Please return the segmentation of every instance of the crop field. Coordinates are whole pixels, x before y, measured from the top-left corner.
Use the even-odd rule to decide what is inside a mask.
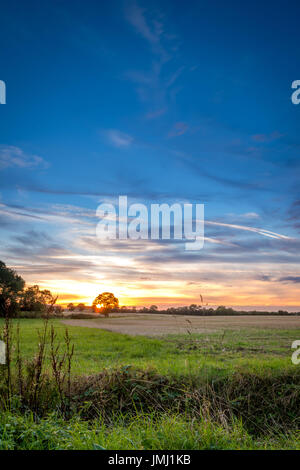
[[[300,316],[281,316],[253,315],[239,316],[235,315],[229,316],[203,316],[152,314],[135,314],[124,316],[119,316],[115,313],[115,317],[110,318],[88,319],[89,320],[81,319],[64,320],[65,325],[79,326],[104,329],[110,331],[133,335],[160,336],[168,334],[184,334],[192,332],[197,333],[203,333],[232,330],[238,330],[251,328],[268,329],[300,329]]]
[[[74,402],[74,410],[67,420],[57,412],[57,405],[37,417],[32,411],[19,413],[18,409],[2,412],[0,422],[0,448],[83,449],[212,449],[239,449],[300,448],[299,425],[300,367],[291,363],[291,343],[300,337],[299,317],[271,318],[178,318],[178,329],[168,329],[169,320],[155,315],[150,318],[141,317],[75,320],[51,320],[49,327],[53,325],[62,351],[64,347],[64,335],[67,327],[74,349],[71,372]],[[43,319],[22,319],[14,322],[20,328],[20,344],[24,365],[36,354],[39,340],[38,333],[43,327]],[[47,342],[45,356],[45,370],[51,367],[50,346]],[[163,321],[158,337],[153,336],[159,321]],[[129,334],[132,324],[133,334]]]

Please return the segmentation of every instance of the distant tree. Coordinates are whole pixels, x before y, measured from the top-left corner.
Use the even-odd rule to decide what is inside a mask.
[[[69,303],[67,306],[68,310],[70,311],[74,311],[75,309],[75,307],[73,303]]]
[[[19,304],[22,311],[30,311],[41,312],[46,310],[47,305],[51,305],[54,298],[49,290],[43,290],[41,291],[38,285],[34,285],[27,288],[23,291],[21,295]]]
[[[13,270],[7,267],[4,262],[0,261],[0,316],[4,317],[7,315],[12,316],[16,313],[18,306],[17,300],[18,302],[19,297],[23,290],[25,285],[25,281]]]
[[[145,307],[144,307],[140,309],[140,313],[148,313],[149,311],[149,309]]]
[[[215,310],[215,314],[218,315],[226,315],[227,311],[226,313],[226,307],[224,306],[218,306]]]
[[[23,291],[20,301],[20,309],[23,311],[34,311],[38,312],[43,310],[43,303],[41,302],[40,295],[39,287],[38,285],[34,285],[29,287]]]
[[[151,311],[152,313],[157,311],[158,309],[159,308],[155,305],[151,305],[149,309],[150,313]]]
[[[80,311],[83,311],[85,308],[85,304],[84,303],[80,303],[77,305],[77,309]]]
[[[39,285],[34,285],[30,286],[23,291],[20,296],[19,306],[21,311],[29,311],[45,313],[46,312],[49,314],[53,313],[55,310],[54,306],[58,297],[53,296],[50,290],[40,290]]]
[[[61,314],[63,311],[64,310],[62,306],[58,305],[57,304],[54,308],[54,312],[57,314]]]
[[[174,307],[169,307],[168,309],[167,307],[167,312],[171,314],[177,313],[176,312],[176,308]]]
[[[109,312],[119,307],[119,302],[118,300],[112,293],[108,292],[102,292],[104,293],[98,295],[94,300],[92,304],[92,307],[95,312],[102,313],[107,317],[109,316]]]
[[[192,304],[189,306],[189,310],[192,312],[193,312],[197,311],[198,308],[196,304]]]

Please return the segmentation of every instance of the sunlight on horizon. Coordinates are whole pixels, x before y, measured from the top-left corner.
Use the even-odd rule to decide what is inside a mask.
[[[210,285],[206,284],[204,290],[199,286],[189,286],[185,283],[166,281],[158,281],[155,286],[149,280],[148,285],[146,281],[138,283],[110,283],[108,280],[99,282],[94,281],[88,282],[62,280],[54,281],[49,280],[40,282],[41,288],[47,289],[59,296],[56,304],[65,305],[69,303],[84,303],[89,307],[100,292],[112,292],[119,300],[120,306],[124,305],[135,306],[149,306],[153,304],[166,307],[179,306],[194,304],[203,305],[203,307],[208,307],[222,305],[227,306],[292,307],[296,307],[300,304],[296,295],[293,296],[293,291],[287,293],[287,288],[283,293],[279,289],[277,294],[274,294],[274,287],[267,295],[265,292],[265,285],[259,286],[259,282],[255,283],[250,291],[247,283],[240,282],[234,287],[230,287],[225,288],[214,283]],[[203,295],[203,304],[200,296]],[[250,292],[253,288],[253,294]],[[255,297],[255,303],[252,302]]]

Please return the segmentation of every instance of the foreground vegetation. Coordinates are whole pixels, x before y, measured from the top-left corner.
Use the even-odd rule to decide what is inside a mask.
[[[300,449],[299,436],[292,434],[288,436],[273,436],[255,437],[246,432],[241,423],[237,422],[231,426],[224,427],[210,421],[200,419],[196,421],[181,416],[164,414],[156,420],[152,415],[137,415],[133,418],[127,419],[122,416],[115,420],[114,425],[108,425],[99,419],[89,423],[77,417],[67,422],[54,414],[45,419],[36,420],[32,414],[24,416],[4,412],[0,417],[0,450],[56,450],[60,449],[99,450],[105,449],[112,450],[124,449],[129,450],[207,450],[236,449],[240,450],[259,449]]]
[[[5,382],[1,385],[0,449],[235,449],[300,448],[300,369],[291,363],[291,342],[300,336],[300,330],[263,330],[229,331],[212,334],[194,334],[190,331],[183,335],[170,335],[164,338],[133,337],[97,329],[69,327],[69,337],[65,332],[65,326],[57,320],[49,321],[38,388],[36,386],[43,326],[42,320],[20,320],[20,338],[17,342],[17,320],[13,320],[15,328],[13,341],[11,393],[9,403],[6,398]],[[68,336],[74,344],[74,355],[70,343],[65,347]],[[21,351],[22,357],[18,359],[17,349]],[[68,358],[73,362],[69,371]],[[20,363],[22,370],[20,381]]]

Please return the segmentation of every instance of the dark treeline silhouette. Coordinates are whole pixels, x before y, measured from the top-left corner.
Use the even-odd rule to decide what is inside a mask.
[[[254,310],[248,311],[240,310],[236,310],[230,307],[220,306],[216,308],[209,307],[203,307],[200,305],[193,304],[189,306],[175,307],[170,307],[166,309],[159,309],[155,306],[139,308],[137,307],[124,306],[118,309],[111,310],[115,312],[156,314],[181,315],[207,316],[211,316],[252,315],[271,315],[269,316],[284,315],[289,316],[293,315],[299,316],[300,312],[293,312],[291,313],[285,310],[271,311],[262,311]]]

